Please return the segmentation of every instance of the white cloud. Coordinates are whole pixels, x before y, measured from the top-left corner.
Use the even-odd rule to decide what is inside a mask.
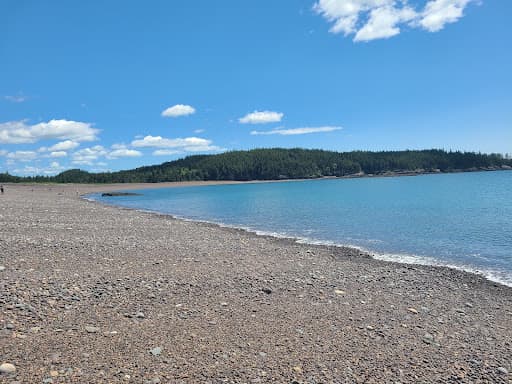
[[[162,116],[167,117],[174,117],[185,116],[189,115],[194,114],[196,110],[193,107],[189,105],[178,104],[164,110],[161,114]]]
[[[31,161],[37,158],[37,152],[33,151],[14,151],[16,152],[11,152],[7,154],[7,158],[12,160],[19,161],[25,161],[23,162]]]
[[[9,153],[8,152],[7,150],[0,150],[0,156],[5,156]]]
[[[111,151],[100,145],[82,149],[77,151],[72,154],[72,163],[80,165],[88,165],[92,166],[100,158],[115,159],[123,157],[137,157],[142,156],[142,153],[136,150],[126,148],[123,144],[115,144],[112,146],[118,148]],[[105,163],[96,163],[96,164],[107,164]]]
[[[49,120],[51,121],[39,123],[34,125],[27,125],[25,121],[12,121],[4,123],[0,123],[0,143],[10,144],[33,143],[42,140],[58,139],[61,140],[71,140],[76,142],[89,141],[93,141],[97,139],[98,129],[92,128],[90,123],[79,122],[67,120]]]
[[[182,151],[176,150],[167,150],[163,149],[165,150],[155,150],[152,154],[152,155],[157,156],[165,156],[177,154],[183,153]]]
[[[55,161],[51,163],[50,166],[50,167],[55,169],[56,168],[61,168],[60,164],[56,161]]]
[[[159,136],[153,136],[149,135],[141,139],[135,140],[131,143],[133,147],[145,147],[160,148],[175,149],[190,152],[195,152],[218,151],[222,149],[213,145],[211,140],[195,137],[182,138],[170,139]]]
[[[280,122],[284,114],[279,112],[267,111],[254,111],[241,118],[239,118],[239,122],[243,124],[260,124],[276,122]]]
[[[139,151],[131,149],[124,148],[122,149],[117,149],[113,151],[110,152],[107,157],[111,158],[128,157],[139,157],[143,154]]]
[[[108,151],[101,145],[91,147],[82,149],[77,151],[72,154],[72,164],[89,165],[93,165],[93,162],[99,158],[99,157],[103,157],[107,155]]]
[[[71,150],[77,148],[80,144],[77,142],[71,140],[67,140],[58,143],[48,148],[49,151],[66,151]]]
[[[287,129],[276,129],[268,131],[251,131],[250,134],[253,135],[286,135],[284,136],[293,135],[298,135],[316,133],[337,131],[342,129],[341,127],[329,126],[324,126],[322,127],[310,127]]]
[[[65,151],[54,151],[49,154],[49,157],[54,158],[66,157],[67,156],[67,152]]]
[[[61,166],[58,162],[54,161],[49,164],[47,168],[31,166],[26,166],[23,168],[14,170],[15,174],[28,176],[29,175],[54,175],[61,171],[65,169],[65,168]]]
[[[432,0],[427,3],[419,21],[419,24],[425,29],[431,32],[436,32],[444,28],[445,24],[457,22],[463,15],[463,11],[470,1],[471,0]]]
[[[198,129],[194,130],[194,134],[195,133],[197,134],[202,133],[206,131],[203,129]]]
[[[421,10],[421,6],[415,1],[417,7],[409,5],[408,0],[318,0],[313,7],[315,11],[321,15],[332,24],[330,32],[335,34],[354,35],[354,41],[368,41],[376,39],[387,38],[397,35],[401,32],[400,26],[419,27],[431,32],[439,31],[448,23],[453,23],[460,19],[466,6],[474,0],[429,0]]]
[[[24,168],[20,169],[15,169],[14,172],[15,174],[20,175],[41,175],[43,172],[43,170],[39,168],[31,166],[25,166]]]
[[[117,150],[118,149],[125,149],[128,147],[125,144],[121,143],[114,143],[116,144],[111,145],[111,149]]]
[[[358,30],[354,38],[354,41],[368,41],[381,38],[388,38],[396,35],[400,33],[400,28],[397,26],[401,23],[412,21],[416,16],[416,12],[407,6],[400,9],[393,7],[381,7],[373,9],[367,22],[362,28]]]

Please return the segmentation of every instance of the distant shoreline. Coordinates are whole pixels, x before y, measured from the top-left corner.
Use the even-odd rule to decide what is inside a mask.
[[[413,171],[396,171],[379,174],[357,174],[341,176],[326,176],[314,178],[280,179],[258,180],[208,180],[186,181],[176,181],[149,183],[141,183],[137,182],[131,183],[82,183],[34,182],[8,182],[0,183],[5,186],[14,185],[37,186],[35,185],[50,186],[69,186],[84,187],[86,190],[92,186],[105,187],[105,190],[96,190],[84,193],[105,192],[114,192],[113,188],[119,188],[119,190],[171,188],[176,187],[186,187],[216,185],[229,185],[255,183],[294,182],[319,180],[338,179],[372,178],[391,177],[406,177],[411,176],[436,175],[482,172],[507,171],[512,171],[512,167],[487,167],[487,168],[460,170],[455,170],[447,172]]]
[[[0,181],[23,182],[102,183],[146,182],[151,183],[170,181],[191,180],[236,180],[240,181],[261,180],[311,179],[325,177],[361,177],[407,175],[430,173],[508,169],[512,169],[512,160],[500,154],[485,154],[472,152],[446,151],[437,149],[390,151],[360,151],[340,152],[317,149],[293,148],[258,148],[249,150],[229,151],[216,154],[192,155],[159,164],[142,166],[137,168],[114,171],[92,172],[81,169],[69,169],[52,176],[35,175],[31,176],[15,176],[0,172]]]

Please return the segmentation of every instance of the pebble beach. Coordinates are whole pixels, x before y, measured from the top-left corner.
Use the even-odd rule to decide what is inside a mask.
[[[512,383],[512,288],[486,280],[481,276],[447,268],[401,264],[376,260],[356,249],[299,244],[292,240],[268,237],[209,224],[178,220],[168,216],[108,206],[82,199],[85,193],[159,187],[163,185],[6,185],[0,201],[0,383],[400,383]]]

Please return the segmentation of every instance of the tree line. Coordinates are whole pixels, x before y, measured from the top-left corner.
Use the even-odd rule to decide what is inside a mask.
[[[184,181],[229,180],[247,181],[252,180],[271,180],[326,177],[339,177],[355,175],[380,175],[388,173],[427,172],[449,172],[505,168],[512,167],[512,159],[506,158],[499,154],[485,154],[470,152],[436,150],[414,150],[373,152],[367,151],[337,152],[321,150],[271,148],[273,149],[257,149],[246,151],[232,151],[214,155],[195,155],[158,165],[140,167],[135,169],[112,172],[92,173],[78,169],[71,169],[54,176],[14,176],[7,173],[0,174],[0,182],[45,182],[68,183],[115,183]]]

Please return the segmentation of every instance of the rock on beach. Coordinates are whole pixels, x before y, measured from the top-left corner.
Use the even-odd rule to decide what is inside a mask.
[[[16,368],[14,364],[10,363],[2,363],[0,366],[0,373],[5,374],[12,374],[16,372]]]

